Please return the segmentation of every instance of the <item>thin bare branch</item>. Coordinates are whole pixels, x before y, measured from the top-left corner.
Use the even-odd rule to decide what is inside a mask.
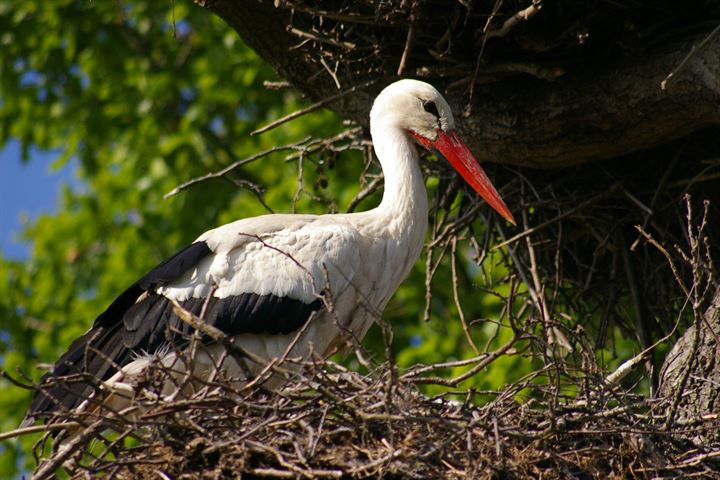
[[[309,106],[291,113],[266,125],[251,132],[251,135],[258,135],[264,133],[292,120],[317,110],[348,95],[352,94],[360,90],[367,88],[377,82],[375,79],[361,84],[357,85],[338,93],[325,98]]]
[[[661,81],[660,86],[661,90],[666,90],[667,86],[671,79],[679,73],[683,69],[690,59],[694,56],[710,41],[720,32],[720,23],[699,43],[692,47],[690,51],[676,67]]]

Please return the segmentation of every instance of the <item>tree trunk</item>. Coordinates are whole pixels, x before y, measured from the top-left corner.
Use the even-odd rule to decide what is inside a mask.
[[[701,429],[689,428],[690,436],[699,443],[720,440],[720,423],[717,419],[720,414],[720,328],[720,289],[718,289],[711,304],[699,323],[699,329],[694,325],[688,329],[667,355],[660,374],[660,385],[658,391],[658,397],[667,399],[670,406],[669,414],[682,423],[692,425],[693,421],[715,417],[717,421],[701,423]]]
[[[357,11],[325,12],[302,6],[302,2],[240,0],[216,0],[207,6],[232,26],[247,43],[297,88],[317,100],[377,78],[371,87],[355,92],[328,105],[342,116],[365,125],[374,94],[397,77],[398,67],[406,56],[404,76],[424,76],[437,86],[456,85],[445,94],[455,111],[468,113],[457,121],[458,128],[480,160],[531,167],[555,168],[615,157],[648,148],[708,126],[720,124],[720,35],[713,35],[690,58],[663,90],[660,86],[663,79],[681,64],[694,45],[709,37],[707,31],[698,31],[648,49],[639,47],[618,59],[613,57],[587,58],[561,67],[500,61],[480,63],[474,61],[482,47],[477,40],[486,24],[454,5],[456,16],[465,14],[462,32],[449,28],[457,59],[430,55],[443,30],[432,31],[438,11],[446,24],[451,15],[446,2],[400,2],[393,13],[362,16],[364,2],[358,2]],[[476,86],[468,107],[469,86],[473,78],[497,80]],[[390,36],[395,39],[394,46],[382,41]],[[475,35],[460,34],[474,28]],[[487,45],[501,40],[489,37]],[[414,6],[403,12],[404,3]],[[372,60],[356,58],[376,55]],[[543,48],[538,40],[533,48]],[[538,16],[551,7],[547,4]]]

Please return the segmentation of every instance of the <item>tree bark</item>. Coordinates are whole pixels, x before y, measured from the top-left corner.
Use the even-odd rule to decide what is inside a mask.
[[[720,440],[720,364],[720,345],[717,341],[720,337],[720,289],[718,289],[709,308],[705,311],[704,316],[699,323],[699,330],[693,324],[673,347],[666,358],[660,374],[660,384],[657,397],[666,399],[670,406],[669,414],[686,424],[715,415],[716,421],[702,423],[702,429],[690,429],[690,436],[700,443]]]
[[[720,125],[720,35],[715,35],[691,57],[663,91],[660,87],[662,80],[680,64],[693,47],[709,36],[707,32],[688,38],[681,38],[651,52],[639,51],[636,55],[589,65],[592,61],[566,68],[566,74],[554,81],[523,75],[476,87],[469,107],[466,87],[445,92],[456,113],[458,128],[480,160],[515,165],[548,168],[565,167],[618,156],[650,148],[700,129]],[[299,37],[297,31],[311,31],[319,15],[293,11],[282,2],[247,0],[218,0],[208,4],[209,8],[230,24],[247,43],[298,89],[318,101],[338,91],[336,82],[344,89],[375,79],[379,80],[372,87],[348,95],[328,105],[342,116],[366,125],[372,99],[381,88],[396,78],[396,69],[404,52],[401,44],[394,48],[376,47],[379,57],[372,61],[373,68],[358,70],[343,67],[342,49],[327,47],[322,54],[333,56],[341,64],[334,75],[317,61],[317,45],[325,40]],[[448,85],[459,78],[431,78],[427,79],[438,86]],[[479,50],[476,41],[463,45],[454,45],[454,49]],[[362,28],[380,30],[392,27],[379,21],[378,26]],[[465,65],[464,74],[474,69],[474,65]],[[410,49],[410,57],[425,55]],[[413,23],[412,14],[408,14],[406,25]]]

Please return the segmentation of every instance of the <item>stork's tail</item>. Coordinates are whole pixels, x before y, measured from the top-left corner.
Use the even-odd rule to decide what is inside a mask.
[[[65,412],[73,411],[100,389],[100,383],[114,374],[124,362],[119,365],[109,359],[123,357],[124,347],[114,334],[115,327],[108,328],[96,326],[73,342],[67,352],[60,358],[51,371],[45,374],[37,386],[37,390],[21,425],[29,426],[39,419],[49,419]],[[110,344],[113,338],[115,345]]]

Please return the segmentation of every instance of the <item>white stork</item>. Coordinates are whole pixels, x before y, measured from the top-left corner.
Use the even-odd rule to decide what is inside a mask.
[[[203,313],[204,321],[225,333],[240,348],[265,362],[282,356],[293,342],[291,357],[306,358],[312,353],[327,356],[342,345],[343,331],[362,339],[372,322],[380,314],[421,253],[427,228],[428,203],[415,143],[440,152],[464,178],[503,217],[514,224],[511,213],[463,141],[458,137],[449,105],[436,89],[421,81],[401,80],[388,86],[376,98],[369,117],[375,151],[384,172],[384,195],[379,206],[367,212],[346,214],[304,215],[275,214],[239,220],[203,233],[194,243],[168,258],[123,292],[95,321],[91,329],[75,341],[41,382],[46,386],[37,393],[27,413],[26,423],[51,416],[56,412],[81,408],[96,389],[87,377],[92,376],[110,391],[130,385],[159,356],[163,364],[183,368],[177,357],[177,347],[186,348],[192,328],[174,313],[172,299],[197,316]],[[206,339],[207,347],[194,356],[193,375],[208,375],[225,348]],[[228,355],[221,368],[226,375],[243,383],[248,372],[256,375],[264,365],[254,364],[242,367]],[[71,375],[76,381],[62,383],[54,380]],[[322,298],[332,298],[332,313]]]

